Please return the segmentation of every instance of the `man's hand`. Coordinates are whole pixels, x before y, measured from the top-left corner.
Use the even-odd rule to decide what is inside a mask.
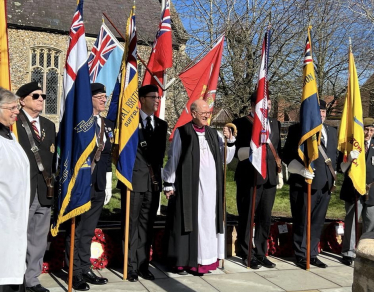
[[[225,126],[224,128],[223,126],[223,133],[224,137],[228,140],[231,140],[233,135],[232,136],[232,132],[230,128]]]
[[[292,160],[288,166],[289,173],[298,174],[306,178],[307,179],[313,179],[315,175],[312,173],[307,169],[299,162],[296,159]]]
[[[174,195],[174,191],[172,190],[168,191],[164,191],[165,195],[168,201],[170,198],[170,197]]]
[[[280,189],[282,188],[284,184],[283,178],[283,174],[281,171],[279,174],[278,172],[277,178],[277,182],[276,189]]]
[[[348,157],[348,161],[351,162],[355,159],[357,159],[360,153],[358,153],[360,152],[356,150],[352,150],[352,152],[351,150]]]

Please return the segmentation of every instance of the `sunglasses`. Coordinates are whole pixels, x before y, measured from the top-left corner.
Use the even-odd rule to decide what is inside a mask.
[[[35,93],[28,95],[31,96],[33,100],[35,100],[39,99],[40,95],[43,99],[44,101],[46,98],[46,94],[42,94]]]

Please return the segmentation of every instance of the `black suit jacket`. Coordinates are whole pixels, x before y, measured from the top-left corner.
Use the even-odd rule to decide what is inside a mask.
[[[253,166],[248,159],[241,161],[239,161],[236,169],[235,176],[236,181],[244,181],[249,184],[253,185],[254,179],[254,171],[257,172],[257,185],[261,185],[266,183],[268,180],[271,185],[277,185],[277,167],[276,163],[275,158],[269,146],[267,146],[267,157],[266,161],[267,165],[267,176],[264,180],[262,177]],[[233,121],[237,128],[236,146],[235,157],[237,157],[238,150],[243,147],[250,147],[250,143],[252,134],[252,124],[247,117],[242,117]],[[273,145],[276,150],[278,155],[280,155],[281,146],[280,135],[280,122],[273,118],[269,118],[270,125],[271,131],[270,135],[270,139]]]
[[[158,181],[160,188],[161,186],[161,170],[163,163],[165,152],[166,147],[167,123],[155,116],[154,119],[154,131],[152,137],[149,141],[147,139],[147,148],[149,160],[148,162],[152,165],[152,168],[157,181]],[[135,162],[133,171],[132,184],[134,192],[141,192],[152,191],[151,182],[151,178],[147,164],[146,155],[139,143],[138,145]],[[139,131],[143,131],[140,128]]]
[[[297,159],[303,166],[304,164],[300,158],[298,154],[298,143],[301,137],[301,126],[299,123],[289,127],[288,134],[283,150],[283,161],[288,165],[293,159]],[[315,171],[314,170],[315,176],[312,182],[312,189],[321,189],[327,186],[329,190],[333,185],[334,181],[330,170],[326,164],[322,155],[319,150],[319,155],[318,159],[313,162]],[[334,170],[336,170],[337,160],[337,132],[335,128],[329,126],[324,124],[326,130],[327,136],[327,148],[323,147],[326,154],[331,160]],[[301,187],[305,186],[305,178],[298,174],[291,174],[289,180],[289,184],[297,187]]]
[[[31,146],[25,129],[22,124],[22,123],[19,117],[16,123],[18,135],[18,140],[28,157],[30,164],[30,178],[31,182],[30,189],[30,206],[33,201],[37,190],[39,202],[43,206],[52,206],[52,199],[47,197],[47,187],[41,171],[39,171],[35,157],[31,150]],[[47,119],[39,115],[40,127],[40,131],[41,141],[38,140],[27,117],[21,109],[19,114],[24,116],[30,127],[36,145],[39,149],[39,153],[41,157],[43,165],[47,173],[51,175],[56,146],[55,148],[56,131],[54,123]]]
[[[340,194],[340,198],[343,200],[353,204],[355,199],[359,194],[355,189],[351,180],[348,175],[348,171],[347,169],[344,179]],[[370,183],[374,182],[374,139],[371,139],[368,150],[366,154],[366,184],[370,184]],[[365,201],[365,204],[370,206],[374,205],[374,185],[370,188],[368,200]]]
[[[103,117],[104,121],[104,131],[106,138],[105,146],[101,154],[100,160],[97,162],[94,170],[92,174],[92,185],[96,191],[104,191],[106,187],[106,172],[112,172],[111,163],[111,154],[112,144],[110,140],[110,131],[114,138],[113,132],[114,126],[113,122]],[[97,144],[90,156],[92,162],[95,154],[97,150]]]

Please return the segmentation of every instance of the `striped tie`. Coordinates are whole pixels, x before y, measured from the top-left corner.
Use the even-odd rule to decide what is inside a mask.
[[[39,131],[35,124],[36,122],[35,120],[31,122],[32,126],[33,129],[35,133],[38,140],[40,140],[40,136]]]

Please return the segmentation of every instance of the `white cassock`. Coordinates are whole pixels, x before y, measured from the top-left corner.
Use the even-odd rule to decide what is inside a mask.
[[[214,263],[219,259],[224,258],[224,234],[216,234],[216,227],[216,171],[215,162],[204,133],[195,132],[199,137],[200,155],[199,180],[198,207],[198,264],[203,265],[209,265]],[[168,161],[163,171],[162,176],[163,180],[170,183],[174,183],[177,169],[181,153],[181,141],[178,129],[174,132],[174,137],[168,153]],[[235,146],[227,147],[227,157],[226,162],[230,163],[234,156],[235,150]],[[222,162],[224,151],[224,138],[218,131]],[[235,143],[235,137],[233,137],[228,143]]]
[[[27,233],[30,195],[30,173],[28,157],[13,135],[13,141],[0,136],[0,229],[3,235],[0,241],[1,264],[0,267],[0,285],[17,284],[22,284],[26,267]]]

